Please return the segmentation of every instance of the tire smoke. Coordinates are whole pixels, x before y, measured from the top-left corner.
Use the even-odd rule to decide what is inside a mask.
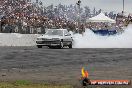
[[[85,32],[82,36],[82,34],[74,34],[73,36],[74,40],[74,44],[73,47],[76,48],[132,48],[132,25],[130,25],[125,29],[124,29],[125,31],[121,34],[114,35],[108,36],[103,36],[95,34],[90,30],[88,29],[87,28]]]

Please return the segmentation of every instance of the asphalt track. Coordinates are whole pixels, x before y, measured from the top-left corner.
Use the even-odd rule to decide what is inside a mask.
[[[79,79],[81,76],[81,67],[84,66],[86,70],[88,70],[90,79],[127,79],[132,80],[132,49],[82,49],[51,49],[45,48],[39,49],[35,47],[0,47],[0,81],[4,81],[25,80],[31,80],[37,82],[47,82],[65,84],[74,84],[79,83]]]

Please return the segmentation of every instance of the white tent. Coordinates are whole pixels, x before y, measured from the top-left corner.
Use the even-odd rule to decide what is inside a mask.
[[[111,19],[103,14],[104,13],[100,13],[100,14],[94,17],[88,19],[87,22],[103,22],[116,23],[116,21],[112,19]]]

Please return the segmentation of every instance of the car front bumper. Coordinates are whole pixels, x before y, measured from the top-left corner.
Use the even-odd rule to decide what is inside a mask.
[[[60,41],[36,41],[37,45],[48,46],[56,46],[60,45]]]

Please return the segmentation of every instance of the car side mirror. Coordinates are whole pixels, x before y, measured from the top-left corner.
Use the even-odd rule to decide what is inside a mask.
[[[70,36],[72,34],[65,34],[65,36]]]

